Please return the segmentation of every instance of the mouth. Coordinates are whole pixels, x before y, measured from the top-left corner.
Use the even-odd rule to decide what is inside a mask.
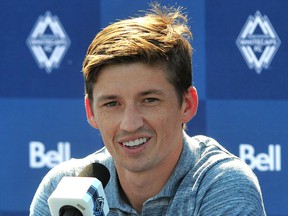
[[[137,139],[124,142],[121,144],[124,145],[125,147],[132,148],[137,148],[141,146],[147,142],[148,142],[150,138],[144,137],[143,138],[139,138]]]

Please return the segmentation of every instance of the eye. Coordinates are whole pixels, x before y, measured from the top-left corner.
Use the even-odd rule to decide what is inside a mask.
[[[112,102],[105,103],[104,106],[109,107],[113,107],[118,105],[118,102],[114,101],[110,101]]]
[[[145,102],[150,103],[156,102],[160,100],[156,98],[147,98],[146,97]]]

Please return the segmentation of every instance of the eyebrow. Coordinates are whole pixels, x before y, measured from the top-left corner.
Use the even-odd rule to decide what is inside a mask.
[[[97,102],[99,102],[107,100],[113,100],[118,98],[118,96],[114,95],[103,95],[97,98],[95,98]]]
[[[154,94],[162,96],[165,95],[163,91],[156,89],[150,89],[148,90],[143,91],[139,93],[138,92],[138,96],[144,96]],[[112,95],[103,95],[97,98],[96,99],[97,102],[99,102],[107,100],[114,100],[118,98],[119,98],[119,96],[111,94]]]
[[[139,93],[139,96],[144,96],[152,94],[160,95],[164,95],[164,92],[160,90],[156,89],[148,89],[150,90],[146,90],[144,91]]]

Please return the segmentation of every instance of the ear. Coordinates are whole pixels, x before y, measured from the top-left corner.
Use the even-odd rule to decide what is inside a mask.
[[[98,129],[98,125],[95,119],[95,117],[92,110],[91,103],[88,97],[88,95],[85,95],[85,104],[86,116],[89,124],[94,128]]]
[[[196,88],[194,86],[190,86],[187,92],[184,97],[183,106],[183,123],[187,123],[188,122],[196,115],[198,106],[198,96]]]

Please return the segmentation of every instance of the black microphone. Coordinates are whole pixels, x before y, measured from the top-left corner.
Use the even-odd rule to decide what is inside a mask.
[[[84,168],[77,177],[63,177],[54,191],[49,198],[48,201],[49,206],[52,216],[106,216],[109,211],[107,200],[103,189],[107,184],[110,178],[110,174],[107,168],[103,164],[97,163],[92,163]]]
[[[102,184],[103,188],[105,188],[110,178],[110,173],[108,169],[103,164],[99,163],[92,163],[87,166],[79,173],[78,177],[93,177],[98,179]]]

